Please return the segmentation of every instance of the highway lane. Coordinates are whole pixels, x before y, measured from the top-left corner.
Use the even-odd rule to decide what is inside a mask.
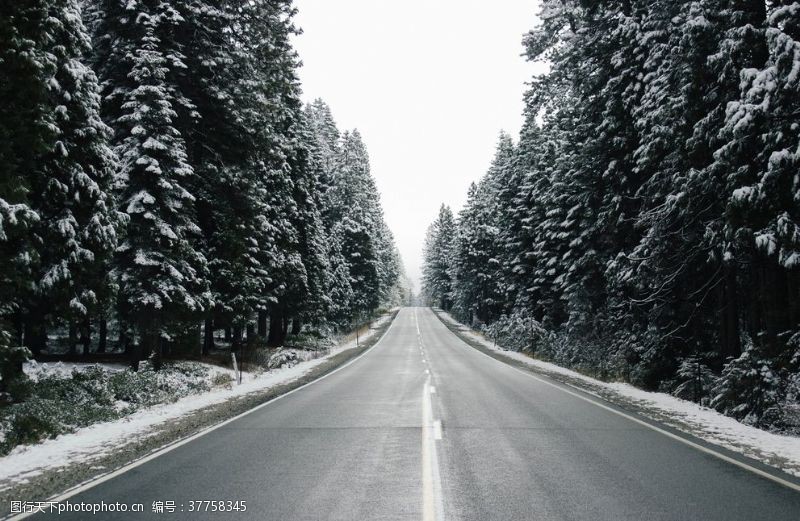
[[[423,342],[430,359],[443,435],[439,450],[445,509],[449,519],[488,520],[532,519],[551,520],[800,520],[800,494],[748,472],[574,396],[482,354],[457,339],[430,310],[418,310]]]
[[[776,520],[800,518],[800,494],[759,477],[542,382],[482,354],[460,341],[426,308],[404,308],[381,341],[365,355],[335,373],[122,474],[69,498],[70,502],[144,503],[146,514],[102,514],[98,519],[235,519],[284,520],[328,519],[607,520]],[[186,512],[192,500],[245,500],[248,511],[223,514]],[[151,511],[153,501],[175,501],[177,513],[156,514]],[[89,519],[85,514],[61,515],[58,519]]]

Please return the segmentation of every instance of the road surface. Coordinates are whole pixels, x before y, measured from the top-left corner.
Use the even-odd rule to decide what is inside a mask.
[[[69,502],[144,504],[145,514],[98,514],[97,519],[368,520],[400,519],[495,520],[800,520],[800,494],[531,377],[464,344],[426,308],[404,308],[381,341],[362,357],[324,378],[135,468],[69,498]],[[202,500],[245,501],[247,511],[224,513],[186,511]],[[152,513],[153,502],[175,502],[175,513]],[[43,516],[61,519],[92,519],[84,513]]]

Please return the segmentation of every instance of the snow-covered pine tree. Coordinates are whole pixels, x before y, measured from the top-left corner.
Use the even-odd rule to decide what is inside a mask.
[[[796,1],[698,0],[689,2],[544,0],[540,14],[541,24],[525,37],[529,58],[550,63],[550,72],[535,78],[526,97],[526,122],[507,175],[492,171],[471,189],[459,219],[452,273],[454,311],[465,320],[489,320],[495,332],[529,313],[554,333],[544,351],[555,360],[627,379],[646,387],[670,389],[681,396],[707,403],[715,387],[714,405],[720,410],[759,425],[783,428],[784,405],[796,397],[799,282],[797,150],[799,141],[797,118],[800,9]],[[512,305],[514,313],[498,317],[497,310]],[[501,269],[492,270],[490,259],[500,258]],[[499,230],[502,241],[491,240],[491,229]]]
[[[367,319],[377,308],[394,300],[398,283],[401,279],[402,269],[391,232],[385,222],[377,188],[371,175],[368,154],[358,131],[340,133],[326,104],[319,98],[305,108],[310,144],[310,159],[317,170],[316,189],[319,194],[318,207],[327,239],[326,254],[328,262],[327,288],[330,319],[339,327],[345,327],[356,321]]]
[[[560,158],[567,156],[572,149],[569,139],[573,117],[565,96],[561,96],[560,105],[548,107],[544,112],[541,132],[542,142],[531,140],[531,135],[522,135],[519,146],[522,154],[531,155],[531,169],[519,194],[521,207],[519,213],[526,221],[525,232],[522,236],[521,246],[528,246],[522,253],[529,264],[530,277],[526,285],[527,298],[536,318],[548,327],[557,328],[567,321],[565,296],[563,291],[566,266],[564,261],[568,245],[559,239],[562,225],[569,222],[571,207],[560,202],[570,194],[561,179]],[[535,99],[541,94],[534,89],[528,99],[530,118],[540,112],[541,103]]]
[[[1,374],[0,392],[4,391],[3,386],[22,373],[21,360],[31,353],[23,346],[25,342],[21,297],[30,292],[31,263],[35,256],[30,243],[30,230],[38,221],[38,215],[23,203],[10,204],[6,199],[0,196],[0,261],[4,267],[0,276],[0,356]],[[4,163],[5,158],[0,154],[0,164]]]
[[[553,208],[545,202],[550,196],[551,171],[561,143],[556,132],[557,125],[552,124],[553,114],[545,114],[541,124],[537,120],[542,108],[541,103],[531,96],[526,96],[525,119],[513,163],[514,175],[518,176],[516,192],[509,203],[508,216],[514,223],[509,231],[505,232],[506,244],[511,282],[517,289],[516,307],[520,311],[532,314],[537,321],[545,321],[550,325],[562,323],[564,319],[559,297],[553,289],[556,272],[546,266],[558,260],[548,250],[549,242],[543,239],[545,233],[550,231],[543,224],[555,222],[547,219],[548,214]],[[547,98],[547,102],[552,102],[553,98]]]
[[[29,204],[30,174],[37,166],[41,156],[46,153],[55,138],[55,132],[47,106],[48,91],[41,74],[44,64],[45,33],[42,29],[44,19],[48,14],[46,2],[5,2],[0,5],[0,263],[3,267],[0,277],[0,350],[25,343],[22,311],[33,293],[32,268],[36,262],[38,254],[31,240],[31,229],[39,218]]]
[[[294,9],[291,1],[258,1],[247,3],[242,9],[237,27],[243,31],[243,53],[251,60],[252,76],[242,82],[250,95],[248,128],[253,136],[253,164],[259,173],[265,228],[259,235],[259,260],[264,269],[266,288],[258,303],[260,329],[265,325],[267,312],[269,316],[268,342],[272,345],[282,344],[292,323],[296,331],[303,320],[316,320],[326,304],[324,287],[328,269],[324,258],[319,196],[320,184],[308,142],[297,78],[298,59],[289,39],[297,31],[293,24]]]
[[[499,249],[499,231],[496,225],[496,207],[497,188],[491,179],[486,177],[478,184],[470,187],[467,202],[458,217],[458,229],[455,250],[456,260],[452,276],[457,285],[454,297],[457,312],[472,321],[485,322],[496,318],[502,305],[500,287],[501,281],[496,278],[499,268],[497,256]]]
[[[201,235],[194,239],[195,248],[203,252],[209,263],[209,280],[214,302],[205,312],[204,351],[212,347],[214,325],[231,329],[235,349],[242,339],[242,333],[254,319],[256,306],[265,289],[266,283],[258,257],[259,233],[263,227],[262,206],[263,191],[259,189],[259,176],[252,157],[253,144],[250,138],[254,133],[246,126],[248,110],[264,111],[250,100],[247,84],[254,79],[254,56],[243,42],[243,34],[249,34],[249,20],[243,20],[247,6],[221,0],[174,2],[182,17],[175,33],[175,41],[184,54],[185,69],[176,70],[175,80],[181,93],[191,101],[191,105],[180,105],[177,111],[179,116],[175,123],[186,144],[188,162],[196,172],[185,187],[196,197],[195,206]]]
[[[766,61],[763,65],[743,69],[741,73],[741,96],[728,106],[722,135],[727,141],[716,156],[729,173],[726,188],[729,195],[724,233],[730,245],[726,253],[740,265],[747,268],[747,277],[742,281],[747,295],[745,328],[762,354],[769,358],[779,357],[786,348],[786,343],[798,330],[800,319],[800,185],[796,171],[800,162],[800,127],[798,123],[800,83],[800,3],[788,1],[770,3],[765,26]]]
[[[745,338],[743,353],[727,364],[711,390],[712,397],[710,405],[720,411],[745,423],[764,428],[779,427],[781,419],[781,402],[785,394],[785,384],[779,373],[775,369],[775,360],[767,356],[757,345]]]
[[[402,277],[401,264],[399,255],[395,244],[393,234],[384,220],[381,210],[381,217],[378,226],[375,238],[378,263],[378,283],[380,300],[377,309],[389,307],[396,284]]]
[[[83,61],[90,46],[87,32],[82,21],[80,3],[76,0],[49,0],[14,8],[5,22],[11,40],[4,66],[9,68],[2,91],[19,90],[19,95],[9,92],[3,103],[10,103],[4,123],[11,125],[4,133],[4,147],[18,155],[10,164],[9,181],[20,175],[25,179],[12,182],[9,189],[22,197],[39,218],[29,231],[35,255],[28,256],[32,279],[21,308],[25,342],[36,352],[45,347],[46,324],[65,319],[70,326],[70,344],[75,351],[80,326],[84,351],[88,351],[90,339],[89,322],[92,313],[104,307],[110,297],[109,260],[116,245],[116,228],[118,221],[110,191],[115,157],[108,146],[109,130],[100,120],[97,78]]]
[[[241,343],[243,332],[256,333],[266,336],[269,303],[275,300],[274,291],[286,279],[279,276],[286,255],[278,249],[281,241],[289,248],[284,236],[293,237],[293,230],[286,225],[292,186],[286,161],[287,154],[282,120],[286,117],[286,102],[281,98],[283,86],[272,79],[286,73],[285,82],[291,82],[293,71],[280,69],[285,60],[287,32],[282,30],[284,2],[259,2],[242,4],[211,3],[204,9],[188,6],[192,14],[185,17],[191,26],[206,29],[189,31],[198,41],[192,46],[204,49],[199,58],[194,54],[188,63],[207,75],[185,77],[183,90],[191,96],[203,130],[188,129],[191,161],[199,175],[197,208],[212,274],[215,308],[206,317],[204,346],[208,350],[213,342],[212,330],[219,327],[229,328],[235,348]],[[224,46],[215,42],[222,39]]]
[[[354,293],[350,276],[350,267],[344,253],[345,231],[343,223],[337,221],[328,230],[328,243],[327,254],[330,261],[331,275],[331,284],[328,291],[332,306],[328,318],[339,329],[346,328],[350,323],[351,316],[350,311],[353,305]]]
[[[321,186],[319,165],[314,162],[320,158],[312,156],[312,151],[308,144],[313,142],[306,124],[304,113],[298,113],[296,145],[290,160],[294,179],[294,190],[293,197],[298,209],[298,217],[295,224],[298,234],[298,246],[305,273],[305,285],[297,287],[295,292],[287,297],[289,302],[288,311],[292,318],[292,334],[300,333],[302,323],[319,325],[324,323],[331,307],[331,302],[328,292],[331,285],[331,267],[327,255],[327,239],[322,216],[323,193]]]
[[[422,291],[431,304],[435,305],[447,311],[451,309],[453,301],[452,293],[453,289],[452,275],[453,247],[456,231],[456,223],[451,209],[442,203],[437,217],[429,227],[426,236],[423,253]]]
[[[154,7],[139,1],[130,22],[127,44],[133,49],[125,61],[130,67],[125,80],[110,77],[106,81],[121,81],[113,91],[124,91],[120,115],[114,121],[120,165],[118,176],[120,208],[128,215],[128,223],[124,240],[118,249],[119,307],[123,317],[134,326],[139,336],[139,346],[145,354],[154,353],[158,362],[163,343],[186,325],[194,323],[209,304],[206,258],[193,247],[191,238],[200,232],[194,220],[194,196],[184,187],[195,173],[188,163],[184,139],[173,123],[178,116],[174,106],[188,102],[177,93],[171,74],[172,69],[183,67],[181,54],[157,36],[158,32],[180,20],[179,14],[167,4],[156,2]]]
[[[319,98],[307,105],[305,111],[307,120],[313,141],[319,169],[319,186],[322,193],[323,205],[322,209],[326,227],[330,229],[333,223],[329,214],[334,207],[333,202],[329,200],[331,190],[336,174],[337,161],[340,154],[340,133],[333,118],[330,108],[323,100]]]
[[[356,130],[343,133],[337,174],[334,183],[332,197],[334,201],[331,216],[341,222],[342,252],[349,269],[350,285],[353,291],[349,312],[350,320],[361,321],[380,305],[380,291],[378,246],[375,239],[382,219],[378,193],[371,175],[368,154],[359,132]]]
[[[459,319],[469,324],[473,323],[477,314],[479,294],[478,285],[478,264],[473,257],[472,239],[469,226],[475,222],[475,204],[477,185],[473,182],[469,187],[465,204],[459,213],[457,219],[456,233],[453,239],[452,250],[453,259],[450,273],[453,303],[452,310]],[[423,272],[427,269],[423,265]]]
[[[488,172],[480,182],[470,188],[467,202],[459,215],[455,232],[450,232],[449,209],[441,214],[430,230],[424,270],[427,293],[453,308],[455,312],[466,320],[484,322],[492,320],[507,312],[517,298],[518,287],[512,277],[520,231],[515,214],[519,209],[514,206],[523,176],[515,166],[516,149],[511,137],[501,132],[494,158]]]
[[[499,137],[495,157],[486,177],[493,183],[496,195],[493,201],[493,209],[489,212],[494,221],[498,234],[495,240],[495,257],[497,261],[497,273],[495,278],[497,282],[498,308],[496,312],[502,315],[510,312],[511,308],[516,302],[520,292],[519,286],[515,283],[513,273],[516,251],[519,241],[521,222],[515,205],[515,201],[519,193],[524,174],[518,170],[516,163],[517,157],[517,150],[512,138],[508,133],[502,131]]]
[[[413,305],[413,284],[406,272],[403,261],[398,249],[394,247],[394,254],[399,275],[391,290],[389,301],[386,303],[386,307],[408,306]]]
[[[116,158],[109,146],[110,130],[100,119],[100,97],[97,77],[84,62],[90,48],[90,39],[82,20],[79,0],[53,0],[47,24],[51,48],[46,49],[51,62],[52,79],[48,78],[53,117],[58,133],[52,151],[44,157],[31,188],[31,201],[41,220],[36,230],[37,239],[40,243],[40,278],[38,282],[40,299],[52,303],[52,311],[70,323],[70,346],[74,351],[79,328],[84,354],[89,350],[92,316],[106,308],[111,300],[110,261],[117,244],[117,228],[119,220],[111,192]],[[102,313],[96,319],[104,320]]]
[[[591,335],[600,334],[606,311],[607,297],[605,273],[607,263],[635,237],[630,225],[639,205],[634,196],[642,180],[632,166],[632,153],[638,142],[631,111],[640,93],[641,56],[635,44],[639,30],[639,15],[636,2],[617,1],[585,5],[578,11],[567,11],[560,16],[569,16],[565,22],[574,28],[575,34],[562,34],[553,44],[563,47],[558,50],[560,62],[553,66],[561,70],[557,75],[568,87],[567,101],[571,119],[560,119],[565,123],[569,145],[558,160],[556,174],[561,187],[556,198],[564,218],[553,238],[566,246],[561,258],[564,298],[568,306],[569,326],[577,334]],[[529,47],[529,54],[534,56],[537,49]]]
[[[337,174],[337,167],[340,155],[340,134],[327,104],[321,98],[306,106],[306,119],[309,133],[308,137],[311,154],[310,160],[317,169],[317,181],[320,211],[325,234],[325,253],[329,266],[329,275],[325,292],[329,302],[327,317],[336,327],[346,327],[349,322],[349,310],[353,294],[351,285],[348,265],[342,253],[343,237],[343,228],[338,216],[334,186]]]
[[[637,195],[643,206],[635,223],[641,238],[632,250],[621,253],[610,269],[611,291],[617,316],[611,322],[627,321],[627,329],[636,330],[642,352],[630,359],[641,382],[654,386],[676,368],[676,358],[710,354],[722,348],[723,356],[715,356],[717,369],[726,351],[738,351],[735,285],[730,284],[730,266],[724,265],[708,231],[722,214],[720,177],[708,169],[725,106],[735,93],[737,80],[724,70],[728,65],[712,65],[726,33],[733,28],[734,18],[726,5],[711,2],[663,3],[652,4],[643,17],[640,50],[646,56],[643,94],[633,113],[642,138],[635,154],[636,168],[645,182]],[[619,338],[620,350],[626,350],[631,342],[624,336]]]

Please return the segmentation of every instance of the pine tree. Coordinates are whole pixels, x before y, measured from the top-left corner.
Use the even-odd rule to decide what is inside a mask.
[[[368,154],[358,131],[339,133],[327,104],[318,99],[306,107],[305,111],[309,134],[306,139],[309,143],[309,158],[316,172],[316,189],[319,199],[314,201],[321,220],[316,226],[322,226],[327,233],[317,234],[321,238],[325,235],[327,244],[325,254],[327,258],[325,272],[330,320],[340,328],[367,318],[380,307],[395,301],[399,283],[402,278],[402,267],[391,232],[385,222],[376,185],[371,175]],[[321,276],[324,270],[316,270]]]
[[[339,215],[334,187],[338,170],[337,168],[340,155],[340,134],[333,119],[330,109],[321,98],[306,106],[306,119],[309,133],[308,138],[311,155],[310,160],[317,170],[317,185],[320,215],[325,233],[325,256],[328,261],[328,275],[325,293],[329,301],[328,318],[339,327],[345,327],[349,320],[349,311],[353,295],[348,266],[342,252],[343,232],[341,221],[337,220]]]
[[[109,277],[110,260],[117,243],[118,218],[111,193],[115,158],[108,144],[110,131],[100,119],[100,102],[97,77],[82,61],[90,49],[89,37],[82,21],[79,3],[75,0],[60,0],[53,3],[47,29],[52,47],[48,51],[51,62],[50,97],[54,113],[53,122],[59,130],[52,151],[43,158],[42,167],[32,183],[32,203],[41,219],[36,233],[40,246],[41,277],[37,286],[42,299],[54,304],[51,311],[66,318],[70,325],[72,349],[77,340],[73,332],[80,324],[84,353],[89,350],[90,316],[109,304],[111,285]]]
[[[453,253],[452,249],[456,231],[456,223],[451,209],[443,204],[440,208],[437,219],[432,223],[427,232],[423,254],[423,292],[431,303],[447,311],[452,307],[453,292],[452,271]]]
[[[543,238],[550,231],[546,225],[558,223],[547,218],[556,209],[547,202],[551,195],[551,171],[561,145],[552,116],[545,116],[541,126],[537,119],[541,106],[528,97],[524,114],[525,120],[514,160],[514,167],[518,185],[508,208],[509,217],[512,222],[511,229],[505,232],[510,276],[518,292],[515,306],[524,312],[531,313],[540,323],[545,321],[550,325],[561,324],[564,320],[559,294],[554,289],[556,272],[551,266],[559,260],[547,249],[553,244]]]
[[[498,304],[496,312],[502,315],[510,312],[511,307],[515,304],[521,289],[515,284],[513,271],[520,234],[520,225],[518,209],[514,206],[521,188],[523,173],[519,171],[516,164],[518,151],[511,136],[505,132],[500,132],[495,157],[486,177],[494,186],[495,196],[489,214],[497,231],[494,248],[498,271],[494,278],[497,282]]]
[[[140,34],[139,46],[130,57],[129,88],[120,109],[123,113],[115,121],[121,167],[118,175],[121,208],[129,218],[125,238],[118,251],[118,266],[120,281],[120,311],[137,329],[145,353],[154,352],[158,361],[163,341],[171,339],[181,325],[198,318],[209,303],[206,258],[193,248],[190,238],[200,232],[193,215],[194,196],[183,187],[195,173],[187,161],[185,144],[180,133],[173,125],[177,115],[174,106],[185,101],[176,98],[174,86],[170,82],[170,69],[182,66],[181,56],[165,45],[156,34],[163,24],[175,23],[178,14],[168,6],[160,3],[155,9],[139,12],[133,24]]]
[[[717,134],[723,120],[726,106],[738,95],[738,71],[758,60],[759,48],[756,28],[760,23],[757,2],[719,2],[707,1],[680,5],[667,2],[650,10],[643,24],[647,32],[642,44],[648,56],[642,104],[637,109],[638,125],[643,137],[636,153],[638,170],[652,173],[640,192],[643,208],[637,223],[643,234],[640,243],[615,266],[615,277],[623,296],[620,314],[644,319],[644,329],[652,330],[650,351],[662,350],[661,359],[717,352],[710,360],[717,369],[725,357],[739,355],[739,326],[736,266],[723,252],[720,217],[723,213],[726,169],[714,164],[713,152],[719,145]],[[663,368],[653,367],[657,377],[664,377]]]
[[[305,276],[305,284],[297,287],[287,299],[291,304],[288,311],[292,318],[292,334],[300,333],[302,323],[323,324],[332,304],[328,292],[331,285],[331,268],[327,256],[326,238],[322,215],[322,196],[318,167],[314,165],[310,149],[305,145],[311,141],[311,137],[306,133],[305,120],[301,117],[298,122],[298,141],[291,161],[294,178],[294,189],[293,198],[298,209],[298,216],[295,226],[298,231],[298,246]]]
[[[499,232],[494,219],[496,209],[495,200],[497,195],[496,187],[488,176],[481,183],[470,188],[467,201],[458,218],[458,230],[456,246],[457,259],[452,277],[461,285],[455,296],[457,312],[472,321],[484,322],[492,320],[501,314],[500,309],[502,302],[499,281],[495,276],[499,270],[499,260],[497,260]]]
[[[234,61],[242,71],[237,80],[237,120],[242,122],[244,135],[248,136],[249,144],[236,154],[246,158],[247,167],[252,173],[254,182],[250,192],[255,194],[255,217],[251,219],[244,215],[240,228],[251,227],[250,238],[257,247],[258,283],[264,287],[256,293],[251,306],[258,311],[258,332],[264,335],[269,314],[269,344],[280,345],[287,334],[290,321],[297,330],[302,320],[323,313],[327,302],[324,290],[328,269],[320,250],[322,246],[317,174],[309,146],[300,102],[296,71],[298,60],[289,40],[296,30],[292,22],[294,11],[290,2],[255,1],[234,8],[233,32],[237,40]]]
[[[117,216],[110,192],[115,158],[108,145],[109,130],[100,120],[97,78],[82,61],[90,47],[87,32],[82,22],[80,4],[75,0],[54,0],[20,8],[9,14],[7,29],[10,47],[4,63],[8,70],[2,91],[8,91],[9,110],[5,134],[3,155],[13,153],[17,157],[9,162],[9,200],[23,199],[39,219],[31,226],[28,244],[35,250],[35,255],[28,254],[26,262],[32,281],[23,295],[14,298],[16,309],[23,314],[25,342],[36,352],[45,347],[45,325],[64,318],[70,326],[70,346],[75,350],[79,324],[85,352],[90,347],[89,317],[110,299],[109,260],[116,245]],[[11,90],[19,90],[24,96],[12,94]],[[13,104],[16,96],[21,104]]]
[[[330,213],[334,207],[333,201],[330,200],[331,192],[336,174],[338,158],[340,154],[340,133],[333,118],[330,108],[322,99],[318,99],[306,106],[306,117],[311,134],[318,168],[319,186],[323,203],[323,215],[326,227],[330,229],[333,224]]]
[[[354,292],[350,276],[350,266],[345,256],[344,250],[345,234],[343,223],[339,222],[332,225],[328,232],[328,246],[327,253],[330,261],[331,277],[331,284],[328,291],[332,306],[329,315],[329,320],[339,328],[343,328],[349,325],[351,317],[351,310],[353,306]]]
[[[798,330],[800,285],[798,270],[800,264],[800,186],[796,175],[800,140],[797,123],[800,56],[800,6],[795,2],[775,2],[766,14],[765,36],[767,56],[763,66],[744,69],[741,74],[741,98],[728,105],[722,134],[728,141],[717,154],[720,167],[731,173],[727,180],[728,201],[724,233],[729,245],[726,253],[740,265],[746,267],[749,276],[742,280],[748,293],[746,329],[768,358],[780,355],[790,337]]]
[[[51,122],[51,115],[47,110],[48,89],[40,74],[44,67],[45,32],[41,29],[48,14],[47,1],[26,3],[8,2],[0,5],[0,262],[4,267],[0,276],[0,350],[24,343],[22,312],[27,299],[33,294],[32,269],[37,262],[38,253],[31,239],[31,231],[40,219],[29,203],[30,175],[55,138],[55,129]]]
[[[267,286],[258,255],[263,191],[259,187],[259,174],[252,164],[251,129],[246,127],[246,111],[254,107],[247,90],[241,86],[253,81],[255,56],[248,54],[249,48],[242,40],[244,10],[238,4],[217,0],[173,3],[182,18],[175,32],[175,42],[183,52],[185,68],[176,70],[175,81],[179,90],[192,103],[178,106],[175,124],[185,141],[188,161],[195,173],[187,182],[186,188],[195,196],[196,221],[202,233],[191,241],[208,259],[213,305],[206,308],[204,348],[206,352],[213,346],[214,325],[231,327],[235,348],[242,339],[242,332],[253,319],[258,301]]]
[[[378,272],[379,302],[376,309],[379,309],[388,307],[393,297],[393,292],[397,283],[402,277],[400,257],[395,246],[393,234],[384,220],[381,211],[381,216],[375,238],[378,263]]]
[[[380,305],[380,300],[378,271],[379,261],[375,238],[381,219],[378,195],[370,170],[369,160],[366,149],[358,131],[344,133],[342,137],[341,155],[332,195],[335,209],[330,213],[342,223],[342,251],[349,270],[350,282],[353,292],[349,310],[351,319],[362,320]]]

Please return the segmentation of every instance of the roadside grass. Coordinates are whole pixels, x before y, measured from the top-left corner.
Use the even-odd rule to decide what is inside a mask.
[[[165,364],[160,371],[154,371],[149,364],[143,364],[139,371],[126,370],[116,371],[97,365],[72,370],[71,374],[52,373],[42,375],[36,379],[25,378],[15,383],[14,394],[21,399],[0,408],[0,455],[8,454],[14,447],[24,444],[32,444],[100,422],[116,420],[133,413],[143,408],[159,404],[175,402],[183,397],[208,391],[212,386],[224,384],[217,375],[211,376],[209,367],[196,362],[177,362]]]

